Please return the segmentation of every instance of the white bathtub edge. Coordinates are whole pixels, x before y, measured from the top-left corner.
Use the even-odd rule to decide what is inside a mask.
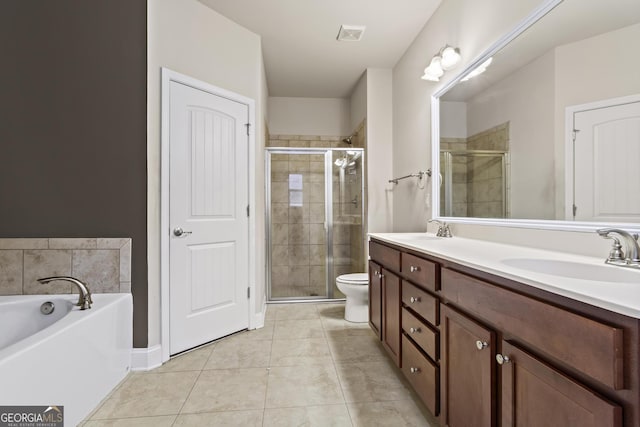
[[[156,368],[162,365],[162,346],[158,344],[151,347],[145,348],[133,348],[132,353],[132,371],[148,371]]]

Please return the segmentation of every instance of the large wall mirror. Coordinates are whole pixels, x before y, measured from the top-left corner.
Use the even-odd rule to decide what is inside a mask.
[[[434,206],[433,216],[452,221],[574,229],[594,227],[606,223],[640,226],[640,0],[554,0],[546,3],[436,93],[432,99],[433,184]]]

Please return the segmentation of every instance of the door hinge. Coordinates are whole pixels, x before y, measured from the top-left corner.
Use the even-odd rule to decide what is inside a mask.
[[[247,290],[247,298],[250,298],[250,287],[248,287]]]
[[[247,205],[246,209],[247,217],[251,216],[250,215],[250,205]]]
[[[577,211],[577,207],[574,203],[572,207],[573,211],[573,216],[575,219]]]
[[[575,143],[577,135],[577,133],[581,130],[575,129],[573,129],[572,132],[572,138],[574,143]]]
[[[250,128],[251,124],[250,123],[246,123],[245,126],[246,126],[246,130],[248,137],[250,134]]]

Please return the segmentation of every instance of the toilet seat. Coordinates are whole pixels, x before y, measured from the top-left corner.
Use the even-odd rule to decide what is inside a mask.
[[[368,273],[351,273],[338,276],[336,279],[337,282],[354,285],[368,285],[369,280],[368,279]]]

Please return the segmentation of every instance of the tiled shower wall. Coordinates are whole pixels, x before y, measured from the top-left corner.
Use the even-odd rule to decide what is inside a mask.
[[[67,282],[59,281],[41,284],[36,279],[53,276],[71,276],[85,282],[92,293],[131,292],[131,238],[5,238],[0,240],[0,295],[43,294],[54,294],[77,293],[75,286]]]
[[[271,298],[326,296],[326,240],[324,227],[325,213],[324,155],[306,155],[272,154],[271,171],[271,226],[272,230],[271,253],[272,266],[271,277]],[[350,204],[351,194],[340,198],[339,170],[335,166],[333,170],[334,216],[333,250],[334,260],[334,275],[364,271],[362,222],[361,209],[361,193],[362,181],[352,182],[350,192],[358,188],[358,206]],[[347,148],[364,146],[364,133],[358,132],[351,146],[342,142],[344,136],[270,135],[269,147]],[[289,173],[303,175],[303,206],[289,206]],[[334,277],[334,296],[339,298],[344,296],[336,289]]]
[[[505,186],[504,195],[510,192],[508,175],[510,167],[508,155],[505,161],[505,172],[507,176],[503,177],[501,158],[495,157],[473,156],[454,156],[452,162],[453,216],[460,216],[493,218],[510,217],[510,209],[508,201],[503,200],[503,181]],[[471,136],[465,139],[453,138],[441,138],[441,149],[451,150],[454,154],[456,150],[496,150],[509,151],[509,123],[507,122]],[[441,190],[441,203],[444,203],[443,195]],[[503,204],[506,204],[506,211],[503,212]]]

